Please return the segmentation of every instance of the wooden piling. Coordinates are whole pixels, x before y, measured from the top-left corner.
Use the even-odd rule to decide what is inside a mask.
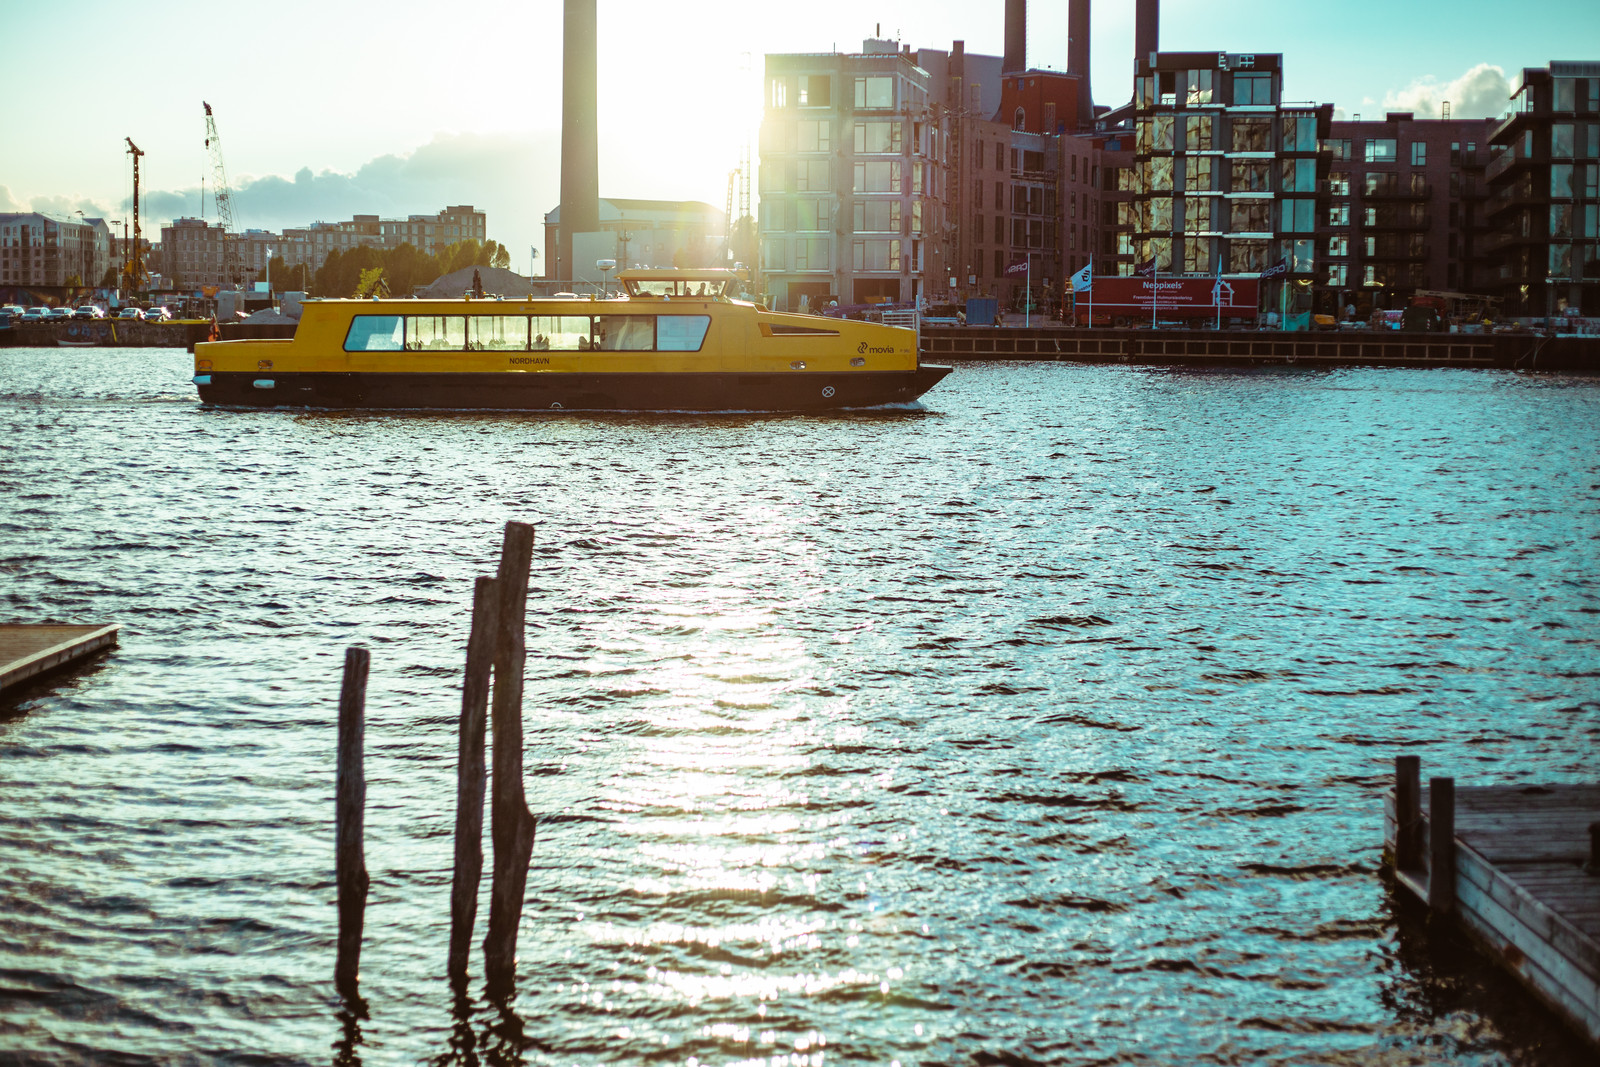
[[[451,983],[459,991],[465,984],[483,865],[482,833],[486,782],[485,737],[491,671],[496,649],[499,620],[498,584],[494,578],[480,577],[475,582],[473,612],[465,665],[458,745],[458,788],[454,866],[451,896],[451,930],[447,971]]]
[[[1395,759],[1395,802],[1397,822],[1395,853],[1395,866],[1401,870],[1414,870],[1421,866],[1420,847],[1421,808],[1420,795],[1420,757],[1413,755],[1400,755]]]
[[[364,705],[371,654],[363,647],[350,647],[346,653],[339,704],[336,804],[336,876],[339,925],[335,982],[341,994],[351,998],[358,997],[359,966],[365,907],[370,881],[364,860],[364,808],[366,789],[364,774]]]
[[[1456,884],[1455,843],[1455,781],[1449,777],[1432,777],[1429,788],[1429,859],[1428,904],[1435,912],[1448,913],[1454,909]]]
[[[1386,802],[1384,842],[1396,859],[1395,882],[1403,891],[1450,915],[1430,927],[1430,936],[1447,937],[1456,931],[1464,933],[1590,1041],[1600,1048],[1600,910],[1595,907],[1600,880],[1585,868],[1600,849],[1600,782],[1585,784],[1456,787],[1453,778],[1434,778],[1422,797],[1416,866],[1408,869],[1398,865],[1404,806],[1398,793]]]
[[[535,528],[525,523],[507,522],[497,582],[499,591],[499,621],[495,655],[492,721],[494,751],[491,820],[491,834],[494,853],[489,922],[484,944],[486,984],[492,996],[508,994],[514,985],[517,935],[536,823],[526,804],[523,781],[523,740],[521,712],[525,655],[525,612]]]

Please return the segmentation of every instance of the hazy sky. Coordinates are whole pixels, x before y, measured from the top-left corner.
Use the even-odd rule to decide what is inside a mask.
[[[542,216],[559,200],[560,0],[356,3],[287,1],[269,6],[174,2],[142,8],[101,0],[56,7],[27,0],[1,0],[0,98],[10,105],[0,129],[0,211],[39,209],[123,217],[132,181],[124,136],[141,146],[146,215],[157,225],[178,214],[198,215],[200,178],[207,177],[206,217],[214,218],[201,100],[215,108],[239,226],[275,229],[364,213],[401,216],[468,202],[487,211],[489,234],[512,247],[514,267],[527,270],[529,244],[542,244]],[[948,49],[957,38],[973,53],[1003,52],[1003,0],[812,0],[805,4],[599,0],[601,196],[705,201],[721,209],[742,141],[760,120],[760,68],[766,52],[856,51],[875,31],[917,47]],[[1333,102],[1345,115],[1405,108],[1429,116],[1448,98],[1457,118],[1502,113],[1521,69],[1559,59],[1600,60],[1600,4],[1593,0],[1536,0],[1518,5],[1471,0],[1442,3],[1371,0],[1306,5],[1278,0],[1165,0],[1161,32],[1163,50],[1284,52],[1287,100]],[[1132,0],[1094,3],[1092,84],[1098,104],[1126,101],[1132,67]],[[1031,67],[1066,68],[1067,2],[1032,0],[1027,55]]]

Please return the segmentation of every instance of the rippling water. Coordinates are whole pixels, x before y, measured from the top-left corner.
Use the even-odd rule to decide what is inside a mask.
[[[1494,373],[1398,370],[1210,372],[1020,364],[962,365],[913,412],[787,417],[292,414],[200,410],[181,351],[0,351],[0,621],[119,621],[122,647],[89,669],[0,704],[0,1062],[142,1063],[913,1064],[1579,1063],[1586,1053],[1508,981],[1428,937],[1380,878],[1381,795],[1398,751],[1471,784],[1592,778],[1600,739],[1600,381]],[[526,699],[528,795],[539,822],[512,1004],[454,1003],[444,979],[459,683],[474,575],[493,572],[503,522],[536,522]],[[346,1014],[332,991],[334,718],[343,648],[368,645],[366,1018]]]

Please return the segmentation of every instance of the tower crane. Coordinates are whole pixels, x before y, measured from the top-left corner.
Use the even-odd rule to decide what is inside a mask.
[[[140,217],[139,213],[140,191],[139,160],[145,153],[129,138],[125,138],[129,154],[133,156],[132,239],[126,257],[122,274],[125,290],[136,290],[143,287],[146,277],[142,257]]]
[[[203,101],[206,127],[206,145],[212,164],[214,180],[213,197],[221,228],[224,278],[237,288],[243,285],[243,268],[234,227],[231,205],[231,192],[227,180],[220,142],[211,105]]]

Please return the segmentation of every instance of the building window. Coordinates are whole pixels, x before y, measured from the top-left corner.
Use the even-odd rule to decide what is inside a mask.
[[[1269,171],[1270,164],[1264,160],[1234,161],[1231,167],[1231,191],[1236,193],[1245,192],[1268,192]]]
[[[1232,136],[1232,151],[1239,152],[1247,151],[1256,152],[1270,151],[1270,123],[1262,120],[1240,120],[1233,123]]]
[[[894,78],[890,76],[869,76],[854,78],[855,93],[854,106],[858,109],[894,108]]]
[[[794,241],[794,269],[798,271],[811,270],[827,270],[830,266],[828,256],[828,238],[801,238]]]
[[[818,231],[827,229],[828,213],[825,201],[812,198],[801,198],[795,202],[795,216],[793,229],[800,231]]]
[[[1228,242],[1229,248],[1229,273],[1258,273],[1267,267],[1267,242],[1263,240],[1242,240],[1236,239]]]
[[[1268,74],[1235,74],[1233,81],[1234,90],[1232,102],[1234,106],[1261,106],[1273,104],[1272,87],[1272,76]]]
[[[798,104],[802,107],[824,107],[831,106],[831,77],[824,75],[800,75],[799,80]]]
[[[761,247],[761,261],[763,270],[785,270],[785,241],[780,239],[769,239],[763,241]]]
[[[1315,201],[1308,199],[1287,199],[1282,201],[1282,231],[1290,233],[1309,233],[1314,231],[1314,209]]]
[[[1214,146],[1213,135],[1213,118],[1208,115],[1190,116],[1185,118],[1185,149],[1190,152],[1212,151]]]
[[[1348,255],[1348,235],[1338,235],[1328,237],[1328,256],[1333,257],[1344,257]]]
[[[1553,164],[1550,169],[1550,196],[1555,197],[1571,198],[1573,194],[1573,164]]]
[[[1013,129],[1019,131],[1026,131],[1026,120],[1024,108],[1019,107],[1015,109],[1013,119]]]
[[[1004,210],[1005,206],[1004,201],[1004,197],[1005,183],[996,180],[993,185],[993,209],[999,211]]]
[[[1551,126],[1551,158],[1556,159],[1572,159],[1574,154],[1574,125],[1570,123],[1558,123]]]
[[[1231,202],[1231,216],[1229,229],[1234,232],[1257,233],[1271,232],[1271,201],[1266,199],[1259,200],[1236,200]]]
[[[854,148],[856,153],[867,154],[900,153],[902,149],[902,123],[894,120],[861,121],[854,124]]]
[[[830,124],[825,120],[803,120],[798,125],[798,152],[826,152],[830,150]]]
[[[859,200],[854,203],[853,212],[854,232],[870,232],[899,233],[901,228],[901,202],[897,200]]]
[[[1411,165],[1416,167],[1425,166],[1427,161],[1427,142],[1415,141],[1411,143]]]
[[[1005,154],[1006,149],[1004,144],[997,142],[995,146],[994,161],[994,169],[1003,171],[1006,169]]]
[[[1397,157],[1397,139],[1389,139],[1370,139],[1366,141],[1364,160],[1368,162],[1394,162]]]
[[[857,240],[852,243],[853,253],[853,268],[857,271],[899,271],[901,263],[900,258],[901,242],[898,238],[886,240]]]
[[[796,183],[795,187],[797,191],[828,191],[830,187],[829,182],[829,162],[825,160],[797,160],[795,167]]]
[[[1315,192],[1315,180],[1316,160],[1308,158],[1282,160],[1279,191],[1286,192]]]
[[[901,189],[901,162],[897,160],[861,162],[853,163],[854,177],[853,191],[857,193],[888,192],[899,193]]]
[[[1346,264],[1330,264],[1327,269],[1326,281],[1329,286],[1336,287],[1342,287],[1346,285],[1348,268]]]

